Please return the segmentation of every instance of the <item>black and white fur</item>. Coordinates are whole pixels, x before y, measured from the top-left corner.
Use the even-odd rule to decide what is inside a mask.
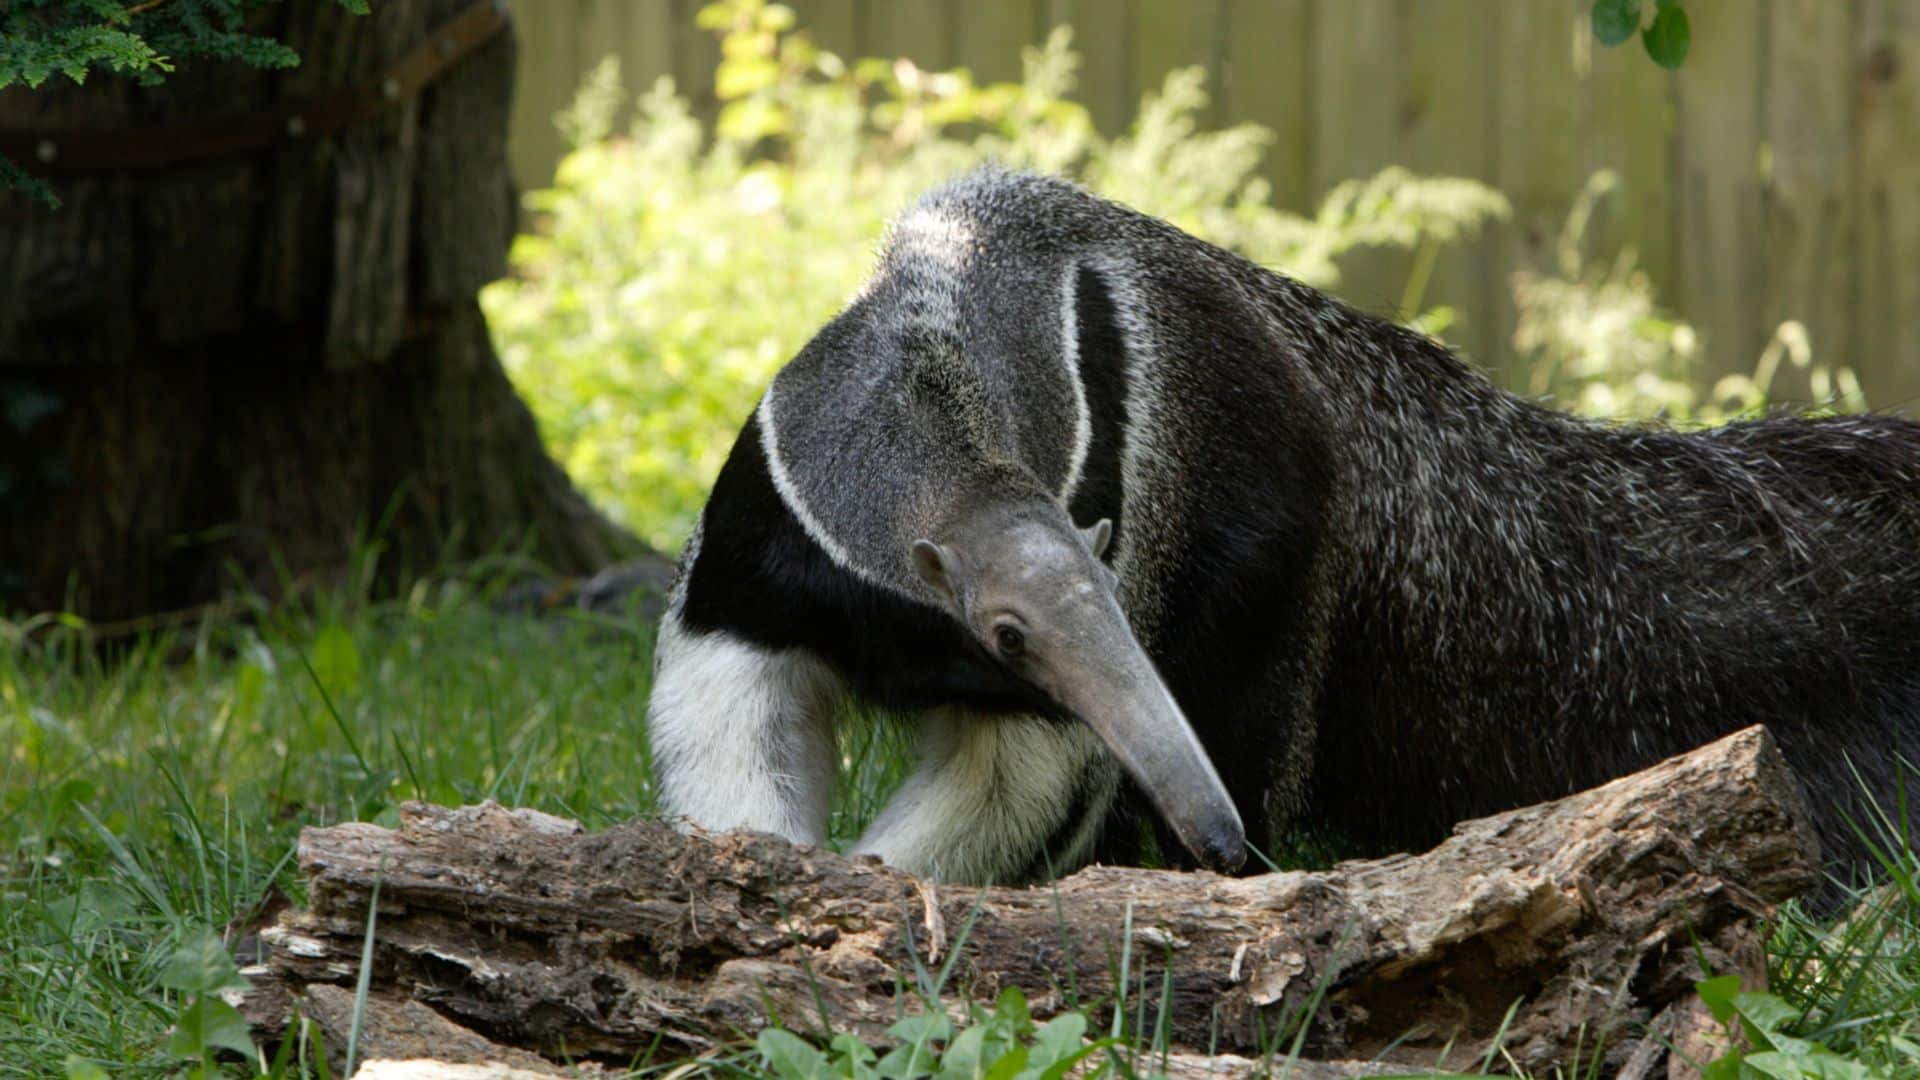
[[[1588,787],[1755,721],[1769,724],[1818,805],[1824,841],[1855,861],[1851,766],[1890,801],[1896,749],[1920,731],[1920,426],[1885,417],[1762,420],[1694,434],[1576,420],[1502,392],[1435,343],[1061,181],[987,170],[934,191],[897,221],[873,281],[776,377],[718,479],[662,623],[649,729],[664,808],[712,828],[749,827],[819,842],[833,773],[832,718],[845,695],[921,716],[921,762],[857,848],[953,881],[1007,880],[1104,856],[1127,857],[1136,831],[1111,825],[1138,804],[1103,743],[981,652],[913,575],[906,552],[965,500],[979,459],[1011,463],[1083,524],[1112,519],[1111,564],[1126,615],[1260,844],[1277,830],[1316,820],[1382,844],[1430,841],[1451,821]]]

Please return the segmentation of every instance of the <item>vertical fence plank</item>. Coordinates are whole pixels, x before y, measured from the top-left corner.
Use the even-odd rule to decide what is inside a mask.
[[[1589,87],[1592,119],[1584,166],[1587,176],[1605,168],[1618,175],[1619,186],[1611,198],[1598,207],[1589,223],[1587,249],[1591,258],[1609,260],[1631,247],[1638,265],[1648,274],[1661,303],[1672,304],[1677,284],[1674,243],[1674,76],[1651,61],[1636,40],[1611,48],[1599,46],[1584,28],[1590,59]]]
[[[553,0],[540,17],[521,16],[514,21],[517,46],[514,95],[509,117],[509,165],[516,184],[522,191],[548,185],[565,145],[555,125],[555,115],[571,98],[578,82],[577,43],[573,31],[577,14],[574,0]]]
[[[1850,150],[1851,94],[1839,74],[1851,66],[1853,31],[1851,6],[1824,0],[1772,0],[1770,45],[1767,56],[1763,154],[1764,290],[1750,317],[1764,334],[1788,318],[1807,325],[1817,357],[1846,364],[1852,349],[1850,271],[1856,245],[1850,195],[1852,164]],[[1773,383],[1776,399],[1805,402],[1810,388],[1804,372],[1788,369]]]
[[[1310,152],[1313,56],[1308,0],[1228,0],[1220,117],[1226,125],[1252,121],[1273,130],[1274,138],[1266,166],[1276,205],[1302,214],[1309,211],[1312,179]]]
[[[1857,141],[1854,152],[1855,195],[1860,234],[1857,268],[1856,364],[1871,402],[1920,418],[1920,10],[1908,0],[1867,0],[1861,6],[1855,60],[1848,73],[1858,89]]]
[[[870,0],[864,7],[865,27],[864,40],[871,55],[890,59],[904,57],[911,59],[915,65],[928,70],[942,70],[955,65],[949,0]]]
[[[575,0],[578,15],[575,27],[574,62],[568,100],[599,63],[610,56],[618,60],[621,83],[629,98],[615,119],[616,130],[623,130],[632,118],[631,98],[650,90],[659,76],[673,73],[668,0]]]
[[[719,60],[719,41],[713,32],[695,26],[696,15],[708,0],[668,0],[674,77],[680,93],[689,100],[695,115],[710,124],[718,113],[718,103],[715,91],[715,75]]]
[[[600,63],[609,56],[618,59],[623,86],[633,90],[647,89],[658,74],[670,69],[671,56],[665,47],[647,48],[655,43],[647,41],[633,26],[634,16],[649,5],[622,0],[575,0],[578,16],[574,29],[575,37],[576,86]],[[653,70],[646,70],[649,62],[659,65]]]
[[[1315,202],[1341,181],[1369,176],[1400,158],[1402,28],[1395,0],[1330,0],[1317,5],[1314,21],[1315,49],[1320,59],[1315,66],[1313,144]],[[1336,291],[1340,297],[1361,310],[1391,316],[1400,299],[1406,261],[1387,252],[1361,250],[1342,259],[1342,280]]]
[[[979,84],[1018,80],[1022,74],[1021,50],[1030,43],[1039,18],[1036,0],[969,0],[954,9],[954,44],[957,63],[970,69]]]
[[[1491,181],[1498,163],[1492,109],[1500,85],[1495,44],[1497,25],[1475,0],[1431,0],[1407,7],[1402,38],[1406,49],[1403,118],[1406,127],[1401,162],[1416,172],[1469,177]],[[1475,363],[1492,371],[1504,356],[1506,336],[1490,317],[1500,283],[1495,279],[1489,232],[1444,251],[1434,265],[1423,297],[1407,297],[1416,309],[1449,306],[1456,311],[1456,323],[1443,336]]]
[[[611,56],[620,61],[623,84],[630,86],[640,85],[632,81],[634,74],[626,54],[633,42],[621,32],[625,4],[619,0],[574,0],[577,14],[571,28],[575,38],[576,84],[583,79],[606,57]]]
[[[1049,28],[1066,23],[1073,29],[1073,48],[1080,58],[1076,98],[1087,106],[1097,128],[1107,135],[1117,135],[1131,125],[1138,103],[1135,80],[1131,69],[1129,41],[1134,0],[1049,0],[1046,16]]]
[[[611,2],[620,13],[619,32],[623,39],[620,48],[623,81],[628,88],[637,93],[649,92],[661,77],[675,75],[675,13],[671,0],[600,0],[604,3]],[[683,95],[687,88],[677,87]]]
[[[1496,282],[1494,323],[1508,341],[1516,318],[1510,285],[1511,275],[1521,269],[1551,270],[1555,245],[1573,195],[1584,181],[1584,147],[1588,118],[1579,59],[1588,4],[1569,0],[1543,0],[1521,4],[1499,5],[1498,50],[1501,86],[1495,109],[1498,127],[1495,184],[1513,203],[1513,220],[1496,232],[1493,258]],[[1506,385],[1526,389],[1526,373],[1503,344],[1498,379]]]
[[[1220,65],[1215,62],[1214,52],[1222,14],[1220,0],[1190,0],[1185,4],[1146,3],[1136,8],[1131,61],[1140,94],[1158,93],[1170,71],[1199,65],[1207,69],[1203,85],[1209,97],[1208,107],[1199,115],[1203,126],[1217,123],[1220,92]]]
[[[797,15],[797,29],[804,32],[822,49],[850,62],[862,56],[859,30],[860,15],[856,0],[789,0]]]
[[[1706,334],[1705,378],[1752,370],[1770,328],[1763,327],[1756,302],[1762,291],[1762,234],[1759,108],[1765,26],[1752,0],[1691,0],[1686,6],[1692,26],[1692,46],[1677,79],[1681,276],[1674,300],[1679,310]]]

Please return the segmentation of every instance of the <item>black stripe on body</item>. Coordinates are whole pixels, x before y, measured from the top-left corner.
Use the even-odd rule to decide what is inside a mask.
[[[703,517],[700,548],[689,570],[681,618],[694,631],[725,631],[767,648],[806,648],[828,661],[863,699],[892,711],[959,704],[991,711],[1029,711],[1051,716],[1058,712],[1040,693],[995,664],[950,615],[874,585],[835,563],[809,535],[780,498],[769,473],[757,415],[743,429],[716,483]]]
[[[1111,520],[1115,531],[1108,558],[1118,548],[1124,499],[1121,459],[1125,442],[1126,410],[1126,354],[1111,293],[1097,272],[1083,267],[1078,271],[1075,292],[1079,376],[1089,413],[1091,438],[1076,490],[1070,495],[1069,512],[1075,523],[1085,527],[1105,517]]]

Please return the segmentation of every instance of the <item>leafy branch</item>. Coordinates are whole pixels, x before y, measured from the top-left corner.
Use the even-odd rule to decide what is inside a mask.
[[[1689,50],[1691,36],[1689,20],[1679,0],[1655,0],[1653,20],[1642,27],[1642,0],[1595,0],[1591,10],[1592,27],[1596,38],[1602,45],[1613,47],[1624,43],[1637,32],[1648,55],[1659,65],[1670,70],[1681,66]]]
[[[270,37],[248,31],[249,16],[278,0],[142,0],[136,4],[115,0],[14,0],[0,7],[0,91],[17,83],[36,90],[57,74],[81,85],[96,70],[146,86],[159,85],[179,62],[195,59],[232,60],[257,68],[278,69],[296,67],[300,59],[292,49]],[[20,188],[51,206],[59,204],[45,184],[0,156],[0,190]],[[367,14],[369,0],[334,0],[349,12]]]

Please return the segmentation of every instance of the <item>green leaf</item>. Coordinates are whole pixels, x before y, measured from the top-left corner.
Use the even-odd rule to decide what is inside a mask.
[[[927,1014],[917,1017],[910,1017],[894,1025],[888,1032],[900,1041],[895,1048],[879,1061],[876,1067],[877,1074],[887,1080],[917,1080],[931,1075],[938,1067],[938,1058],[932,1044],[938,1038],[945,1038],[944,1034],[924,1038],[898,1035],[899,1029],[910,1022],[928,1019]],[[931,1025],[915,1025],[915,1031],[931,1032],[938,1030]]]
[[[337,623],[331,623],[319,631],[312,648],[312,662],[315,674],[330,695],[337,698],[357,692],[361,676],[361,659],[351,634],[345,627]]]
[[[1670,70],[1678,68],[1684,61],[1690,47],[1690,26],[1684,9],[1676,3],[1659,9],[1653,22],[1642,34],[1643,43],[1649,56],[1659,65]]]
[[[1118,1039],[1102,1038],[1085,1044],[1073,1052],[1053,1062],[1035,1074],[1031,1074],[1032,1080],[1061,1080],[1085,1059],[1097,1052],[1120,1044]]]
[[[1011,1080],[1027,1071],[1030,1054],[1028,1047],[1015,1045],[993,1059],[984,1072],[983,1080]]]
[[[759,27],[764,30],[780,33],[788,32],[796,25],[797,17],[793,9],[785,4],[770,4],[761,11],[757,21]]]
[[[994,1009],[995,1019],[1005,1022],[1009,1031],[1020,1036],[1026,1036],[1032,1034],[1033,1026],[1023,992],[1016,986],[1009,986],[1003,990],[996,1002]]]
[[[1809,1064],[1813,1067],[1808,1071],[1826,1080],[1874,1080],[1878,1077],[1886,1075],[1860,1061],[1853,1060],[1823,1049]]]
[[[1805,1080],[1809,1077],[1824,1077],[1828,1074],[1806,1059],[1776,1051],[1765,1051],[1745,1055],[1742,1060],[1745,1069],[1754,1074],[1779,1080]]]
[[[931,1047],[925,1044],[902,1044],[897,1046],[878,1062],[875,1068],[876,1074],[886,1080],[917,1080],[930,1075],[937,1066],[937,1059]]]
[[[262,667],[250,661],[242,664],[236,672],[229,700],[232,717],[243,724],[250,725],[259,713],[267,681],[267,673]]]
[[[1050,1064],[1066,1058],[1081,1050],[1088,1023],[1086,1015],[1075,1010],[1056,1017],[1038,1028],[1034,1034],[1034,1042],[1039,1058],[1038,1064]]]
[[[791,122],[788,112],[774,102],[760,98],[747,98],[730,102],[722,109],[715,131],[721,138],[741,143],[751,143],[763,138],[784,134],[790,130]]]
[[[1743,1080],[1743,1055],[1737,1050],[1728,1053],[1706,1065],[1701,1072],[1702,1080]]]
[[[1595,0],[1591,12],[1591,19],[1594,35],[1601,44],[1611,47],[1624,43],[1640,28],[1640,0]]]
[[[874,1080],[878,1075],[873,1066],[877,1056],[858,1036],[845,1032],[833,1036],[829,1044],[832,1054],[831,1069],[835,1075],[852,1080]]]
[[[875,1053],[860,1038],[850,1033],[842,1032],[834,1036],[830,1042],[830,1047],[838,1057],[867,1062],[875,1061]]]
[[[98,1064],[81,1058],[76,1055],[68,1055],[63,1066],[66,1080],[109,1080],[108,1075]]]
[[[887,1035],[901,1043],[924,1043],[948,1040],[952,1035],[952,1023],[946,1016],[940,1013],[929,1012],[903,1017],[888,1028]]]
[[[168,1052],[179,1058],[202,1059],[213,1049],[226,1049],[250,1058],[256,1053],[246,1021],[234,1007],[218,996],[204,995],[195,998],[182,1008],[168,1044]]]
[[[819,1080],[832,1074],[826,1058],[817,1048],[785,1029],[769,1027],[761,1031],[755,1043],[767,1067],[785,1080]]]
[[[978,1076],[981,1068],[987,1030],[986,1025],[976,1025],[962,1032],[951,1041],[941,1059],[940,1071],[936,1074],[942,1080],[970,1080]]]
[[[1725,1024],[1732,1020],[1736,1012],[1735,998],[1741,991],[1741,978],[1737,975],[1724,975],[1696,982],[1696,992],[1718,1023]]]
[[[1734,1005],[1742,1017],[1771,1037],[1782,1032],[1798,1021],[1800,1012],[1777,995],[1764,992],[1739,992],[1733,998]]]
[[[136,906],[124,891],[103,882],[83,883],[77,892],[54,899],[41,908],[40,915],[48,930],[57,941],[72,942],[126,922],[133,918]]]
[[[176,947],[163,968],[159,980],[163,987],[195,995],[214,994],[227,990],[245,990],[250,985],[240,973],[220,937],[210,929],[202,927]]]
[[[763,58],[730,60],[720,65],[715,76],[715,94],[721,101],[730,101],[750,95],[774,85],[780,74],[779,65],[772,60]]]

